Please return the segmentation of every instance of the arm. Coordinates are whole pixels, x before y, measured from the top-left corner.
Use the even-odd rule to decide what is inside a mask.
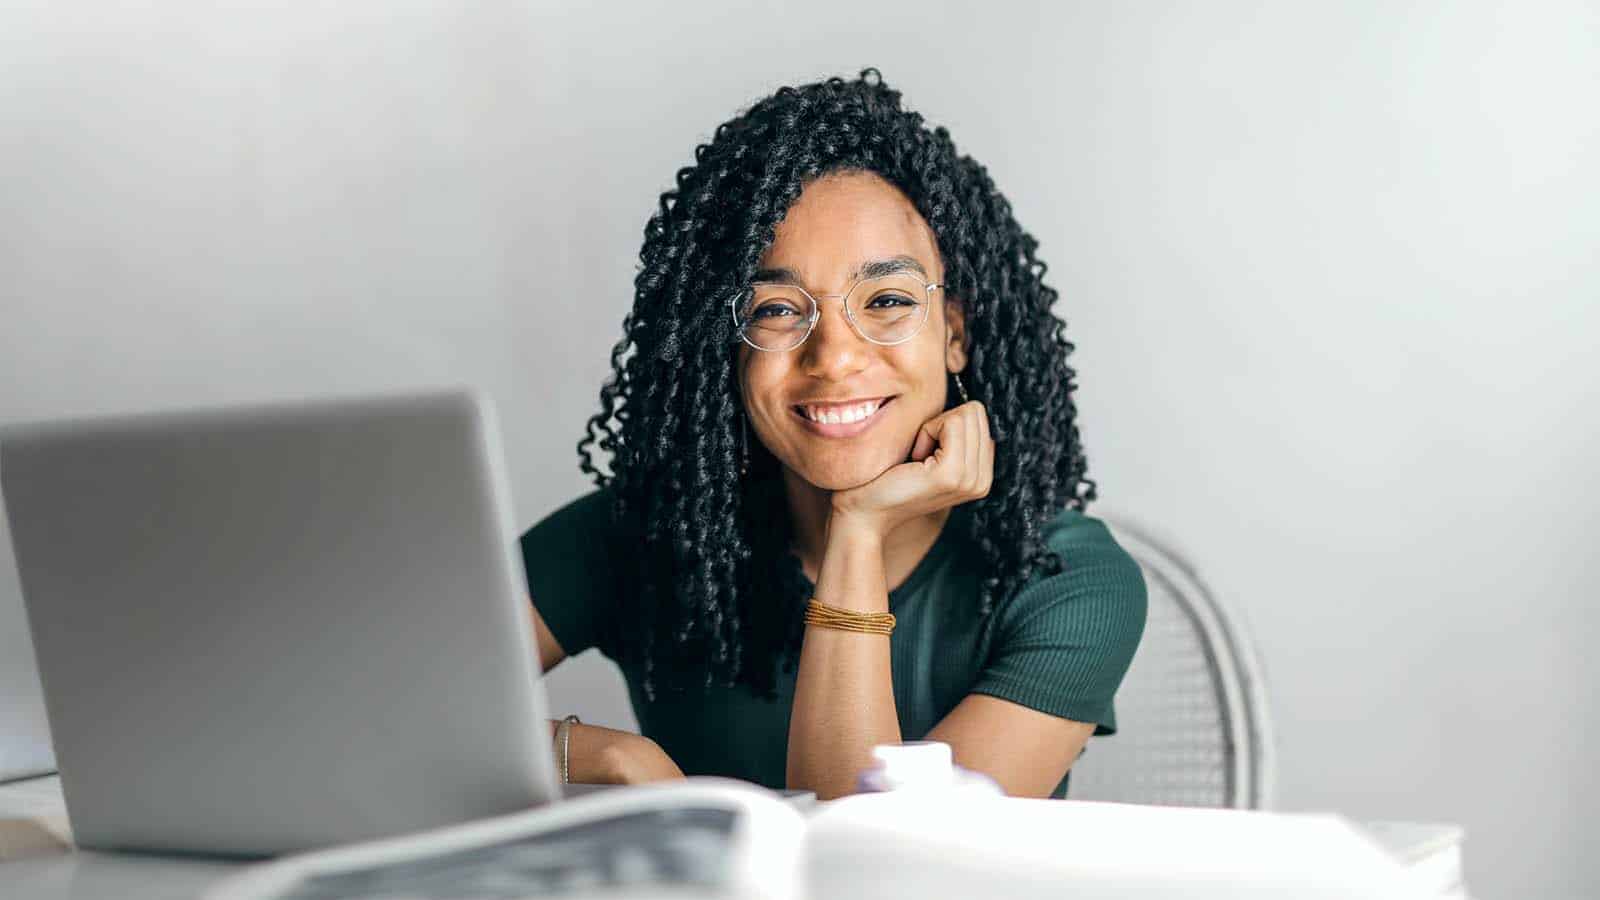
[[[927,739],[950,743],[957,765],[992,776],[1009,796],[1048,798],[1078,756],[1095,729],[1095,724],[1064,719],[989,695],[969,694],[929,732]]]
[[[993,448],[984,407],[974,400],[926,422],[915,440],[908,462],[893,467],[866,485],[834,494],[816,590],[819,601],[858,612],[888,612],[888,601],[883,550],[885,535],[904,522],[986,496],[992,483]],[[786,779],[791,788],[813,789],[822,800],[852,792],[856,774],[870,764],[872,746],[901,740],[893,692],[889,637],[807,626],[801,649],[789,734]]]
[[[1071,564],[1059,573],[1035,581],[995,611],[995,640],[982,672],[968,694],[930,732],[928,737],[949,743],[959,764],[991,775],[1011,795],[1042,797],[1051,795],[1099,725],[1112,726],[1111,701],[1131,663],[1144,628],[1147,604],[1144,576],[1137,562],[1118,545],[1104,525],[1073,517],[1059,528],[1047,526],[1049,546]]]
[[[569,738],[568,770],[571,782],[587,784],[630,784],[684,777],[681,770],[654,741],[644,736],[594,725],[580,724],[572,727]],[[532,631],[542,671],[547,672],[565,659],[566,654],[536,609],[530,603]],[[552,740],[558,721],[550,720]]]
[[[790,723],[786,779],[789,787],[814,790],[820,799],[831,799],[853,791],[855,774],[871,764],[871,749],[875,744],[898,742],[901,738],[892,687],[889,637],[807,626],[803,640]],[[831,520],[817,584],[817,596],[829,604],[860,612],[888,612],[881,538],[870,530]]]
[[[852,792],[855,774],[871,765],[870,747],[901,740],[889,669],[891,657],[888,637],[817,628],[807,630],[802,647],[790,732],[788,786],[810,788],[825,800]],[[1050,796],[1093,734],[1095,723],[1076,721],[1045,713],[991,695],[970,693],[925,736],[951,745],[957,765],[992,776],[1009,796],[1044,798]],[[818,596],[837,606],[863,612],[887,612],[881,548],[871,535],[831,527],[818,584]]]

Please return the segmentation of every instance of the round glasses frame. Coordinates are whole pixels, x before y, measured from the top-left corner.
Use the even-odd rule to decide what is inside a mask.
[[[864,279],[857,279],[844,293],[824,294],[813,294],[801,286],[786,282],[755,282],[750,286],[749,293],[764,285],[779,286],[796,289],[812,303],[812,313],[808,316],[806,330],[792,345],[782,348],[769,348],[760,346],[750,339],[746,332],[746,323],[740,321],[739,310],[740,297],[730,298],[730,312],[737,332],[742,341],[752,348],[765,352],[787,352],[798,348],[808,339],[820,319],[823,299],[839,299],[846,318],[854,332],[864,340],[879,346],[894,346],[908,342],[919,334],[928,321],[932,304],[932,291],[944,289],[941,283],[919,282],[924,286],[925,302],[921,320],[913,330],[904,337],[891,341],[876,340],[865,334],[845,301],[863,281],[880,279]]]

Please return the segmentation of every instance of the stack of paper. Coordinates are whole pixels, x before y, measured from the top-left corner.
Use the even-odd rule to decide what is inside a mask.
[[[1437,897],[1437,893],[1420,886],[1403,865],[1352,823],[1335,815],[1284,814],[1066,801],[1038,801],[1002,798],[956,804],[937,794],[899,793],[850,797],[828,804],[811,818],[806,865],[808,896],[845,900],[851,898],[957,896],[983,897],[1178,898],[1285,896],[1347,900]]]
[[[1362,822],[1360,827],[1404,866],[1410,880],[1419,890],[1438,897],[1465,898],[1462,858],[1463,829],[1455,825],[1391,822]]]

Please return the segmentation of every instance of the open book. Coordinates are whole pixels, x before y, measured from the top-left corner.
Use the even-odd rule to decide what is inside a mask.
[[[1403,865],[1364,831],[1339,817],[951,795],[935,789],[855,796],[804,809],[771,792],[724,779],[695,778],[685,782],[604,791],[529,812],[395,838],[287,857],[246,868],[208,893],[209,900],[395,900],[399,898],[628,897],[710,896],[752,898],[1008,897],[1094,897],[1192,898],[1201,885],[1214,896],[1274,894],[1310,898],[1413,898],[1434,896],[1409,879]]]
[[[290,856],[249,867],[211,889],[207,900],[462,900],[468,898],[721,896],[789,900],[800,897],[804,815],[779,795],[732,779],[696,778],[684,782],[596,791],[535,810],[414,834]]]

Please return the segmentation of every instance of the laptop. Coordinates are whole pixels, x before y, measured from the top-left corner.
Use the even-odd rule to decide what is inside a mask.
[[[12,556],[9,535],[4,516],[0,516],[0,784],[47,774],[56,770],[34,654]]]
[[[491,405],[468,389],[0,427],[0,482],[67,809],[79,847],[261,856],[395,834],[523,810],[558,799],[547,717]]]

